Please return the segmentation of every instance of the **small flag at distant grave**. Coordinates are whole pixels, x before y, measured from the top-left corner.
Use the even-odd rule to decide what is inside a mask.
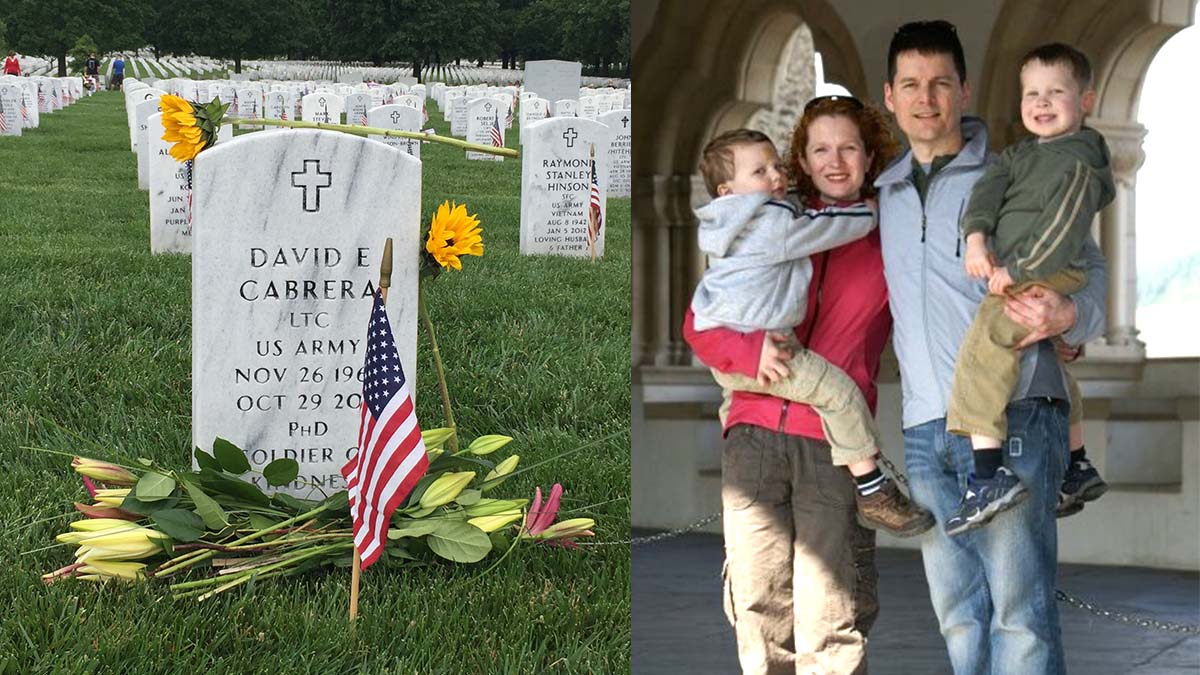
[[[507,110],[506,117],[506,128],[511,126],[513,122],[513,106],[511,103]]]
[[[7,132],[8,128],[5,114],[4,114],[3,110],[0,110],[0,133]]]
[[[490,130],[490,135],[491,145],[495,147],[504,147],[504,143],[498,123],[497,117],[493,117],[493,124]]]
[[[590,165],[591,174],[590,183],[590,197],[588,233],[590,243],[593,247],[597,240],[602,226],[602,212],[597,170],[593,144],[591,148]]]
[[[357,454],[340,470],[346,479],[354,533],[354,543],[361,557],[361,569],[365,569],[382,555],[391,514],[429,468],[420,430],[381,292],[377,292],[368,329],[360,432]]]

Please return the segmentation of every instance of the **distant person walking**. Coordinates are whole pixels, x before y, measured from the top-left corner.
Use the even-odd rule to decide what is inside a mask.
[[[119,91],[122,90],[124,75],[125,62],[122,55],[117,55],[116,59],[113,63],[111,88]]]
[[[85,80],[88,90],[95,92],[99,79],[99,61],[94,53],[90,53],[88,58],[85,63]]]
[[[21,74],[20,64],[15,52],[16,51],[10,50],[4,62],[3,70],[3,74],[7,75],[20,76]]]

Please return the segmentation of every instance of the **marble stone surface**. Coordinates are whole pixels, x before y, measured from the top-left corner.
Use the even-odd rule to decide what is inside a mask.
[[[343,101],[341,96],[330,92],[315,92],[305,96],[301,99],[302,115],[302,120],[310,122],[340,123],[340,117],[343,110]]]
[[[24,128],[37,128],[40,123],[40,114],[37,102],[37,84],[27,79],[23,79],[20,83],[22,90],[22,95],[24,106],[23,114]]]
[[[23,93],[23,88],[15,84],[0,83],[0,118],[3,122],[0,126],[0,135],[11,136],[20,136],[22,132],[23,122],[21,114],[21,109]]]
[[[218,435],[240,445],[257,471],[275,458],[290,456],[301,462],[301,477],[329,492],[345,488],[339,469],[356,448],[366,331],[384,240],[393,237],[395,256],[388,310],[406,376],[415,378],[417,290],[421,192],[421,162],[393,148],[353,135],[317,130],[286,130],[272,134],[249,134],[201,154],[196,163],[193,268],[193,442],[208,451]],[[320,491],[296,482],[285,489],[299,497],[320,497]]]
[[[524,129],[529,124],[546,118],[549,112],[549,102],[545,99],[535,96],[528,98],[522,97],[519,107],[520,112],[519,116],[522,133],[520,137],[520,142],[524,144]]]
[[[283,91],[272,91],[265,94],[264,101],[263,115],[264,119],[286,120],[293,119],[295,104],[295,99],[289,92]],[[266,127],[267,130],[278,129],[273,127]]]
[[[596,119],[607,127],[605,149],[605,163],[608,173],[607,195],[611,197],[631,197],[631,136],[632,126],[631,111],[616,109],[601,115]]]
[[[235,91],[237,101],[237,116],[242,118],[251,119],[262,119],[263,97],[261,92],[253,88],[242,88]],[[242,129],[251,130],[263,129],[261,125],[250,125],[241,127]]]
[[[466,94],[460,92],[459,95],[448,98],[448,103],[451,107],[451,135],[458,137],[465,138],[467,134],[467,113],[470,101]]]
[[[598,104],[596,96],[586,96],[579,99],[579,116],[584,118],[595,119],[598,115]]]
[[[497,102],[489,97],[472,99],[467,105],[467,121],[466,140],[472,143],[484,145],[492,145],[491,137],[493,125],[498,126],[502,141],[504,136],[503,121]],[[466,151],[465,155],[467,160],[494,161],[503,161],[504,157],[486,153]]]
[[[160,112],[147,117],[147,137],[150,144],[148,156],[148,178],[150,202],[150,237],[152,254],[173,253],[190,254],[192,250],[192,233],[193,229],[192,210],[195,198],[194,184],[189,173],[192,169],[190,164],[179,162],[168,153],[171,144],[161,139],[164,133]],[[223,125],[218,133],[217,144],[232,142],[232,125]]]
[[[145,101],[159,98],[167,92],[156,88],[144,86],[134,91],[124,90],[124,94],[127,120],[130,132],[130,143],[131,151],[136,153],[138,139],[135,115],[136,106]]]
[[[591,257],[593,248],[588,234],[590,193],[593,170],[592,164],[594,150],[595,176],[599,188],[602,223],[606,222],[606,196],[607,173],[604,165],[607,127],[594,120],[555,117],[531,123],[524,131],[525,137],[522,154],[520,252],[525,255],[544,254]],[[602,226],[594,246],[595,257],[603,256],[606,225]]]
[[[141,190],[149,190],[150,145],[148,135],[148,117],[161,112],[160,102],[162,98],[152,98],[139,102],[134,108],[136,143],[138,187]],[[162,136],[161,121],[158,130],[158,135]]]
[[[346,116],[346,124],[361,126],[367,126],[367,111],[373,106],[370,94],[363,92],[356,92],[345,97],[344,101]]]
[[[421,111],[407,105],[397,104],[373,107],[368,112],[368,126],[379,128],[416,132],[420,132],[423,121]],[[393,137],[372,134],[367,138],[387,144],[420,159],[421,142],[416,139]]]
[[[509,109],[512,105],[512,97],[506,94],[494,94],[489,97],[496,102],[498,107],[497,112],[500,127],[503,129],[511,128],[511,124],[508,121],[508,113]]]
[[[552,108],[554,117],[573,117],[578,116],[579,102],[574,99],[560,99],[555,101]]]
[[[552,60],[525,61],[523,82],[526,89],[535,92],[541,97],[553,101],[576,98],[581,81],[581,63],[572,61]]]

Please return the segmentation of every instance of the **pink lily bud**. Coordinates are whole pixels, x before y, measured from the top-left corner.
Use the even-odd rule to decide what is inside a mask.
[[[111,463],[87,458],[75,457],[72,462],[73,468],[83,476],[111,485],[122,485],[133,486],[139,478],[126,469]]]

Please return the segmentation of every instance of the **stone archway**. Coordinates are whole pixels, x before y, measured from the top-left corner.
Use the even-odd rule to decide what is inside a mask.
[[[1098,238],[1109,263],[1109,294],[1108,325],[1104,338],[1088,347],[1089,359],[1139,363],[1144,359],[1144,347],[1135,335],[1136,291],[1134,193],[1136,173],[1143,160],[1142,141],[1147,131],[1137,120],[1138,101],[1145,75],[1157,51],[1171,36],[1194,22],[1195,0],[1150,0],[1117,3],[1095,0],[1007,0],[1000,12],[992,32],[979,88],[978,109],[992,129],[993,148],[1000,148],[1023,136],[1019,113],[1019,61],[1030,48],[1051,41],[1068,42],[1085,52],[1092,61],[1098,98],[1095,112],[1087,122],[1105,135],[1110,147],[1118,190],[1116,201],[1100,214]]]
[[[642,130],[633,146],[633,365],[684,365],[690,357],[678,334],[688,300],[704,263],[694,242],[693,193],[704,191],[693,178],[704,143],[717,131],[744,125],[753,114],[771,104],[780,54],[801,24],[810,28],[815,49],[822,52],[828,76],[857,91],[865,91],[865,77],[853,38],[827,0],[699,0],[692,2],[652,3],[634,16],[649,21],[649,28],[639,31],[635,50],[634,105]]]

